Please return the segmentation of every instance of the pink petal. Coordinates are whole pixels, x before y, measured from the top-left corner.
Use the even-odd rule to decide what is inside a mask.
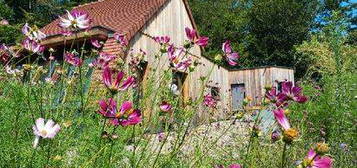
[[[277,109],[273,111],[275,117],[278,122],[285,130],[290,129],[290,124],[287,118],[284,113],[284,110],[281,108]]]
[[[289,81],[284,81],[286,82],[282,82],[282,92],[286,94],[290,94],[291,92],[291,88],[292,90],[293,83]]]
[[[128,79],[124,81],[122,85],[119,90],[126,90],[135,83],[135,78],[133,76],[129,76],[131,77],[128,77]]]
[[[230,168],[241,168],[241,165],[237,164],[233,164],[228,167]]]
[[[124,72],[120,71],[121,72],[118,72],[116,80],[114,82],[114,86],[117,88],[119,88],[119,85],[122,80],[124,76]]]
[[[328,157],[324,157],[320,158],[316,158],[313,162],[313,168],[315,167],[318,168],[330,168],[332,167],[332,163],[333,163],[332,159]]]
[[[123,104],[121,106],[120,112],[123,113],[128,110],[132,109],[132,103],[130,101],[127,101],[123,102]]]
[[[111,71],[109,67],[105,67],[105,68],[102,75],[103,80],[104,84],[108,87],[111,87],[112,83],[111,75]]]
[[[307,158],[308,159],[310,160],[314,158],[317,154],[313,149],[310,149],[308,153]]]

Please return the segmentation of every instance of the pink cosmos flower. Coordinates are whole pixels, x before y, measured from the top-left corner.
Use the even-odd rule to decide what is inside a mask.
[[[9,25],[9,23],[6,19],[2,19],[0,22],[0,25]]]
[[[165,45],[169,43],[170,41],[170,37],[168,36],[156,36],[154,37],[153,37],[155,41],[156,42],[160,44],[161,45]]]
[[[288,105],[286,101],[285,103],[286,97],[286,95],[281,93],[277,93],[277,91],[275,87],[272,88],[268,91],[265,93],[265,97],[273,103],[278,107],[280,106],[284,106]]]
[[[35,27],[34,29],[29,26],[26,22],[22,29],[22,32],[29,40],[38,42],[44,39],[45,37],[46,39],[46,34],[45,34],[39,30]]]
[[[217,102],[212,95],[208,94],[204,96],[204,103],[203,101],[204,105],[206,105],[207,107],[214,108],[215,108],[217,104]]]
[[[103,100],[101,100],[99,101],[100,109],[98,112],[100,114],[104,117],[111,118],[115,118],[117,111],[117,103],[113,98],[109,98],[107,101]]]
[[[286,82],[282,82],[282,93],[287,96],[286,97],[287,99],[292,100],[299,103],[303,103],[307,101],[307,97],[303,95],[302,94],[302,88],[295,86],[293,86],[293,83],[289,81],[284,81]]]
[[[170,112],[172,109],[172,105],[165,101],[163,101],[160,105],[160,107],[161,111],[166,112]]]
[[[126,38],[125,34],[115,33],[114,35],[114,39],[116,39],[119,44],[123,46],[127,46],[129,44]]]
[[[124,127],[127,126],[131,125],[135,125],[141,122],[142,119],[140,110],[136,109],[134,109],[132,103],[128,101],[125,101],[121,106],[119,113],[116,114],[115,119],[113,119],[112,118],[111,123],[116,126],[120,125]]]
[[[5,63],[9,60],[10,56],[9,51],[8,53],[8,48],[5,44],[1,44],[0,47],[0,62]]]
[[[129,76],[121,85],[121,82],[124,76],[124,72],[118,72],[116,77],[115,81],[112,81],[113,76],[112,71],[109,67],[105,67],[102,75],[103,81],[106,86],[111,92],[116,93],[119,91],[123,91],[128,89],[131,86],[135,84],[135,79],[133,76]]]
[[[100,52],[99,55],[99,57],[95,59],[92,63],[89,64],[90,67],[93,67],[104,68],[108,66],[110,62],[114,60],[114,59],[118,56],[114,55],[104,52]]]
[[[76,57],[74,53],[67,52],[65,55],[65,61],[70,64],[74,66],[78,66],[77,67],[82,65],[83,61],[81,58],[77,57]]]
[[[273,110],[273,112],[275,117],[281,127],[285,130],[287,130],[291,128],[290,124],[287,117],[286,117],[283,109],[281,108],[277,108],[279,109]]]
[[[42,54],[45,48],[45,47],[40,45],[40,44],[35,41],[31,40],[27,38],[22,42],[22,45],[25,49],[34,53],[41,54]]]
[[[233,164],[228,167],[230,168],[242,168],[242,166],[238,164]]]
[[[333,162],[331,158],[326,156],[324,157],[319,156],[312,148],[308,153],[308,154],[303,163],[306,168],[331,168]]]
[[[187,27],[185,28],[186,36],[191,43],[198,45],[202,47],[206,47],[208,43],[209,38],[207,37],[203,37],[197,38],[197,31],[195,29],[191,29]]]
[[[189,68],[191,66],[192,62],[192,58],[190,57],[186,58],[184,58],[178,61],[178,63],[173,63],[175,69],[181,71],[186,71],[188,67]]]
[[[31,128],[33,128],[33,132],[35,135],[36,136],[34,141],[33,143],[33,147],[36,148],[39,142],[40,138],[46,139],[47,138],[51,139],[55,137],[55,136],[60,130],[60,126],[57,124],[52,120],[51,119],[47,121],[46,125],[45,122],[46,121],[42,118],[39,118],[38,120],[37,118],[35,125]]]
[[[102,44],[96,39],[91,39],[91,43],[94,47],[98,48],[98,49],[102,47]]]
[[[67,11],[67,18],[58,17],[60,18],[60,22],[59,25],[61,28],[68,29],[88,29],[90,24],[90,20],[87,13],[86,13],[82,11],[73,11],[71,12]]]
[[[226,59],[229,64],[229,65],[234,66],[238,64],[237,61],[239,58],[239,57],[238,53],[232,51],[231,44],[230,46],[230,41],[227,40],[224,44],[223,42],[222,49],[226,57]]]

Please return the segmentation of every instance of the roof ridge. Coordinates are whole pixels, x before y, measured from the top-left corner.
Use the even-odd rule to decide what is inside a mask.
[[[74,9],[86,6],[95,4],[106,1],[107,0],[98,0],[96,1],[90,2],[79,5],[74,7],[73,9]]]

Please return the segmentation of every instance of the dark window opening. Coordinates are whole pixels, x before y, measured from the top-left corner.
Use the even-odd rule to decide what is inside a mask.
[[[185,73],[177,71],[174,71],[173,74],[172,81],[172,85],[176,85],[176,92],[177,94],[181,94],[183,91],[183,86],[187,76]]]
[[[277,87],[278,94],[279,93],[283,92],[282,91],[282,83],[284,82],[278,82]]]
[[[211,87],[211,94],[215,100],[220,100],[220,89],[217,87]]]

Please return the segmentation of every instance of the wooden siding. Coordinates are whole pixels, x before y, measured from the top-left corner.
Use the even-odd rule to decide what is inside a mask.
[[[286,68],[274,67],[266,67],[262,68],[248,69],[242,70],[230,71],[229,74],[229,80],[230,84],[235,84],[244,83],[246,87],[246,94],[247,96],[251,96],[253,99],[253,104],[258,105],[260,104],[260,101],[264,96],[265,89],[263,88],[266,86],[273,86],[277,87],[277,83],[274,81],[284,81],[282,80],[294,81],[294,70]]]
[[[185,31],[185,27],[193,28],[194,26],[184,5],[183,0],[171,0],[142,28],[141,32],[153,36],[158,36],[167,35],[171,38],[171,42],[178,46],[183,44],[186,38]],[[198,99],[202,88],[200,78],[206,76],[210,75],[209,82],[209,86],[219,87],[221,100],[219,103],[219,109],[226,109],[219,112],[224,114],[224,110],[228,110],[229,91],[228,82],[228,71],[225,69],[216,65],[207,59],[201,56],[201,49],[196,46],[189,51],[194,55],[199,57],[192,57],[201,63],[196,68],[194,72],[188,74],[185,84],[185,93],[189,95],[189,98],[194,101]],[[165,54],[161,56],[159,61],[155,60],[154,54],[158,54],[160,47],[158,44],[148,37],[141,33],[137,33],[131,43],[132,48],[137,51],[141,48],[148,53],[147,57],[145,59],[148,63],[149,67],[164,67],[164,69],[168,68],[169,62],[167,55]],[[204,113],[203,107],[201,105],[198,116],[203,117]],[[206,89],[204,90],[207,92],[210,90]],[[223,114],[216,114],[221,115]]]

